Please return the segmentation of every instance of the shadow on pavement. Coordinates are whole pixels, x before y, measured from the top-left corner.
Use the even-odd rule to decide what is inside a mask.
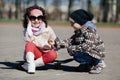
[[[16,67],[16,63],[10,62],[0,62],[0,64],[2,64],[6,66],[7,67],[0,67],[0,69],[15,69]]]
[[[46,64],[46,65],[41,67],[37,67],[37,70],[46,70],[50,69],[61,70],[63,69],[63,66],[65,68],[65,66],[64,66],[62,65],[70,62],[74,60],[73,58],[69,58],[71,59],[61,60],[56,60],[52,63]],[[66,70],[67,69],[71,66],[66,66],[67,67]]]
[[[48,64],[42,67],[38,67],[37,70],[46,70],[50,69],[61,70],[69,72],[89,72],[89,70],[83,70],[82,68],[74,66],[73,64],[73,66],[65,65],[65,64],[70,62],[74,60],[73,58],[69,58],[71,59],[61,60],[55,60],[53,63],[49,64]]]
[[[74,60],[73,58],[69,58],[71,59],[61,60],[56,60],[52,63],[46,64],[46,65],[41,67],[37,67],[36,70],[47,70],[52,69],[57,70],[61,70],[69,72],[78,72],[82,72],[80,71],[78,69],[78,67],[73,66],[75,65],[71,66],[65,65],[65,64],[70,62]],[[4,67],[0,67],[0,69],[16,69],[17,64],[25,62],[23,61],[17,61],[15,62],[0,62],[0,64],[2,64],[6,66]],[[82,71],[83,72],[87,72],[86,71]],[[17,70],[18,70],[18,69],[17,68]]]

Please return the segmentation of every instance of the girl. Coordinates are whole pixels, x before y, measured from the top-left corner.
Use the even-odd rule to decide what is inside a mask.
[[[41,66],[46,64],[49,63],[53,62],[57,57],[57,53],[56,51],[52,49],[53,44],[54,46],[54,41],[56,37],[55,33],[54,32],[51,27],[47,25],[46,15],[45,11],[42,7],[36,6],[32,6],[26,9],[26,13],[24,15],[24,19],[23,24],[25,31],[24,37],[26,42],[25,49],[25,54],[24,58],[26,62],[18,67],[19,69],[21,68],[25,70],[29,73],[31,74],[35,73],[35,69],[37,66]]]

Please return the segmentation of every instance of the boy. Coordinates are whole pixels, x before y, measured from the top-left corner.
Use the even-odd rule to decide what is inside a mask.
[[[103,60],[105,56],[104,52],[105,53],[104,43],[103,42],[100,38],[96,32],[96,27],[94,23],[92,22],[93,16],[93,14],[86,11],[82,9],[78,9],[80,10],[77,10],[71,13],[69,17],[69,22],[70,20],[71,25],[74,29],[74,33],[71,38],[67,39],[62,41],[63,40],[56,40],[56,45],[54,45],[58,48],[67,48],[68,53],[72,56],[75,60],[76,61],[80,63],[80,69],[81,67],[83,68],[79,71],[83,70],[86,70],[90,72],[88,73],[94,74],[96,73],[97,74],[101,72],[104,67],[105,69],[106,65]]]

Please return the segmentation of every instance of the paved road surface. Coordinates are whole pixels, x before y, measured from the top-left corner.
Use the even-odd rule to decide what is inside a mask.
[[[15,69],[16,65],[17,62],[22,61],[23,51],[24,51],[24,47],[23,32],[22,34],[23,29],[21,26],[21,24],[13,25],[15,24],[1,24],[0,22],[0,80],[120,80],[120,35],[120,30],[119,28],[113,29],[115,28],[98,28],[98,32],[103,40],[104,40],[106,47],[107,54],[106,55],[105,61],[107,65],[107,68],[100,74],[89,74],[85,72],[77,72],[73,69],[80,64],[72,60],[72,56],[71,58],[67,53],[66,49],[63,49],[59,51],[59,57],[56,59],[65,62],[62,66],[63,69],[61,70],[57,70],[53,68],[55,67],[53,63],[47,65],[41,68],[37,68],[37,69],[36,73],[32,75],[25,72],[21,71]],[[68,27],[53,27],[53,28],[58,36],[62,39],[64,39],[70,36],[73,32],[72,28]]]

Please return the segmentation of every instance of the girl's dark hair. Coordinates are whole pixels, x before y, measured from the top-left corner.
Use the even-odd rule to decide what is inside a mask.
[[[44,17],[43,21],[45,22],[47,28],[47,21],[46,16],[47,18],[45,10],[43,8],[36,5],[35,5],[27,8],[26,9],[25,13],[23,17],[24,17],[23,22],[23,27],[26,28],[27,28],[28,21],[27,17],[30,16],[30,12],[34,9],[38,9],[38,10],[42,11]]]

